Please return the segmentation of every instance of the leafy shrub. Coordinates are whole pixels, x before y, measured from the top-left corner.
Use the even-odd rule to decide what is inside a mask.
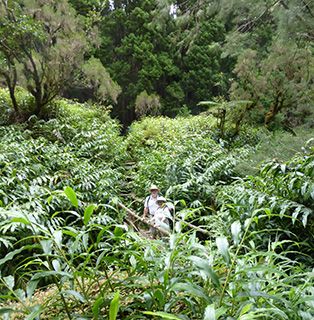
[[[257,174],[259,170],[265,161],[269,161],[275,159],[280,162],[285,162],[290,160],[294,156],[299,153],[304,153],[304,149],[306,145],[310,146],[314,144],[311,140],[314,136],[314,132],[305,127],[299,127],[294,129],[296,135],[284,131],[270,132],[266,130],[259,129],[256,133],[257,139],[255,143],[256,147],[251,149],[247,157],[240,160],[236,166],[235,171],[236,175],[243,176],[250,174]]]
[[[233,220],[238,219],[243,222],[250,214],[253,210],[263,210],[262,214],[256,216],[255,225],[257,232],[255,237],[263,248],[267,247],[270,241],[283,241],[283,247],[287,247],[291,249],[291,253],[296,259],[300,259],[309,266],[312,262],[313,250],[308,244],[313,242],[314,226],[313,221],[314,205],[314,182],[313,178],[314,168],[314,160],[313,151],[307,155],[303,156],[298,156],[287,163],[281,163],[275,160],[264,164],[258,176],[249,176],[243,180],[239,180],[231,185],[221,188],[217,198],[221,210],[225,212],[225,219],[231,224]]]
[[[0,127],[0,312],[5,319],[21,319],[52,318],[57,315],[61,319],[148,319],[152,317],[166,319],[266,319],[270,318],[303,320],[313,319],[312,302],[314,291],[312,264],[314,178],[314,165],[313,150],[309,142],[306,153],[300,154],[286,163],[274,160],[265,164],[256,176],[234,177],[236,164],[253,151],[252,146],[245,146],[245,141],[255,141],[248,130],[233,143],[216,139],[212,129],[213,118],[202,116],[175,119],[159,118],[147,118],[133,124],[127,137],[119,136],[119,124],[109,118],[107,111],[63,100],[54,106],[55,118],[45,122],[32,117],[24,124]],[[134,197],[143,196],[150,182],[158,183],[165,195],[176,202],[174,229],[169,238],[150,240],[121,223],[126,213],[117,209],[113,198],[133,206]],[[201,229],[204,237],[198,237]]]
[[[7,89],[0,88],[0,113],[1,111],[0,125],[5,125],[11,122],[12,113],[13,111],[12,104],[9,93],[9,90]],[[25,114],[26,115],[31,113],[34,109],[34,98],[26,91],[22,88],[17,86],[15,96],[16,94],[16,99],[20,108],[21,114]]]
[[[215,314],[221,319],[230,317],[239,319],[270,318],[275,316],[280,319],[309,319],[313,316],[310,300],[313,294],[312,275],[288,257],[286,252],[277,253],[277,248],[283,246],[281,241],[273,241],[266,251],[256,250],[255,243],[252,238],[254,219],[258,211],[254,211],[244,224],[236,221],[231,228],[232,240],[220,235],[213,241],[203,244],[198,241],[194,233],[182,233],[178,224],[174,234],[168,239],[153,241],[140,237],[118,225],[107,214],[103,206],[103,220],[96,219],[95,211],[102,207],[85,207],[83,216],[72,213],[75,217],[75,222],[66,224],[55,216],[40,223],[29,213],[17,216],[12,215],[1,228],[15,227],[16,230],[27,228],[32,230],[34,243],[26,245],[10,253],[0,260],[0,265],[11,262],[24,250],[33,253],[20,262],[19,267],[25,286],[19,287],[15,274],[9,274],[2,278],[0,289],[3,298],[12,302],[1,309],[2,314],[11,315],[18,313],[25,317],[50,317],[57,314],[64,319],[104,317],[113,313],[113,303],[119,298],[119,307],[115,307],[115,314],[124,319],[147,319],[151,315],[167,319],[207,319],[209,314]],[[36,290],[42,280],[53,282],[44,292]],[[69,200],[76,205],[75,194],[66,193]],[[250,239],[249,246],[244,244]]]
[[[167,195],[175,199],[183,199],[193,202],[196,198],[201,201],[210,202],[212,187],[215,183],[221,180],[228,180],[231,174],[236,161],[235,155],[239,157],[247,152],[242,148],[238,148],[234,153],[223,147],[224,142],[217,143],[212,137],[214,134],[212,127],[214,121],[212,117],[198,116],[199,117],[179,118],[175,119],[159,118],[146,118],[140,122],[132,124],[127,140],[127,147],[131,156],[136,162],[136,166],[132,168],[131,176],[132,182],[132,190],[139,194],[145,194],[146,190],[150,183],[157,183],[164,192],[168,191]]]

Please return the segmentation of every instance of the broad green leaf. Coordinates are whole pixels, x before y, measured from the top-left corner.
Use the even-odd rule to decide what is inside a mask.
[[[283,164],[280,166],[282,173],[285,173],[286,171],[286,166],[287,165]]]
[[[164,305],[166,303],[164,294],[162,290],[161,289],[157,289],[154,293],[154,297],[156,301],[157,301],[160,308],[162,308]]]
[[[67,197],[70,201],[74,207],[78,208],[78,201],[75,191],[69,186],[68,186],[64,188],[64,192]]]
[[[232,223],[231,227],[231,231],[234,243],[237,245],[239,244],[241,229],[241,223],[238,221],[236,221]]]
[[[227,307],[221,307],[215,310],[216,315],[216,319],[218,319],[223,315],[229,310]]]
[[[96,205],[95,204],[91,204],[85,209],[84,214],[84,225],[87,225],[88,224],[93,213],[96,207]]]
[[[8,288],[11,290],[13,290],[13,288],[15,283],[14,278],[11,274],[10,276],[4,277],[3,280]]]
[[[8,314],[13,312],[17,312],[18,311],[15,307],[14,309],[7,307],[0,307],[0,315]]]
[[[56,276],[65,277],[71,279],[73,278],[73,275],[70,273],[59,271],[60,272],[54,271],[41,271],[43,272],[39,272],[32,276],[31,281],[37,280],[41,278],[45,278],[51,276]]]
[[[19,217],[15,217],[10,220],[13,222],[17,222],[27,225],[31,225],[30,221],[25,218]]]
[[[163,319],[174,320],[182,320],[182,319],[174,315],[164,312],[156,312],[144,311],[146,312],[142,312],[147,315],[157,316]]]
[[[135,255],[132,255],[129,260],[132,267],[135,268],[136,268],[137,262],[135,257],[133,256]]]
[[[78,234],[77,230],[73,229],[75,228],[70,227],[66,227],[62,229],[63,234],[69,235],[70,236],[74,238],[76,238]]]
[[[245,305],[242,309],[240,315],[241,316],[249,312],[252,306],[252,303],[249,303]]]
[[[201,298],[208,303],[210,303],[210,300],[208,295],[202,287],[197,285],[198,284],[190,283],[177,283],[171,288],[174,290],[180,292],[182,291],[188,293],[189,295]]]
[[[220,287],[220,283],[219,278],[217,275],[210,266],[208,261],[206,261],[206,260],[196,256],[190,256],[188,259],[192,261],[195,266],[204,271],[206,275],[210,278],[212,282],[215,286]]]
[[[227,264],[230,264],[230,255],[228,250],[229,248],[228,240],[224,237],[217,237],[216,239],[216,243],[218,250],[218,252],[222,255],[224,259]]]
[[[72,296],[78,300],[79,301],[83,303],[87,302],[86,301],[84,297],[82,296],[80,292],[73,290],[64,290],[63,293],[68,296]]]
[[[25,291],[22,289],[19,288],[14,291],[15,298],[16,296],[18,300],[21,301],[25,301],[26,295],[25,296]]]
[[[305,229],[305,226],[306,228],[308,216],[312,214],[314,212],[311,210],[306,208],[306,209],[303,210],[302,221],[302,223]]]
[[[124,233],[124,231],[121,227],[117,226],[116,226],[114,230],[114,232],[113,232],[116,237],[121,237]]]
[[[245,314],[240,316],[238,319],[239,320],[246,320],[261,319],[261,316],[267,316],[267,314],[260,314],[248,313],[250,314]]]
[[[41,240],[40,243],[45,254],[51,254],[52,250],[52,240],[48,239],[50,240]]]
[[[28,248],[26,246],[15,250],[8,253],[4,258],[0,259],[0,266],[13,259],[15,256],[16,255],[20,253],[24,250]]]
[[[61,268],[60,263],[57,259],[53,259],[52,261],[52,265],[55,271],[61,271]]]
[[[212,304],[208,306],[207,306],[204,313],[204,317],[203,320],[216,320],[216,315],[215,308],[213,304]]]
[[[53,232],[53,233],[54,240],[56,244],[60,249],[62,246],[62,230],[57,230]]]
[[[105,300],[103,297],[104,296],[99,296],[95,301],[93,304],[92,309],[93,315],[95,319],[98,319],[101,309],[104,304]]]
[[[110,304],[109,313],[109,320],[116,320],[119,308],[120,295],[119,291],[117,291],[114,296]]]
[[[32,296],[37,287],[39,280],[35,280],[37,281],[29,281],[27,284],[26,293],[28,298],[31,299]]]
[[[47,198],[46,202],[47,200],[48,205],[50,205],[52,200],[53,200],[53,196],[51,195]]]
[[[238,319],[241,320],[246,320],[266,318],[286,319],[287,320],[289,319],[286,313],[283,311],[277,308],[273,308],[272,307],[268,308],[260,308],[250,312],[246,314],[241,315]]]
[[[39,319],[39,316],[43,310],[43,307],[42,306],[37,304],[37,305],[30,307],[32,308],[32,312],[26,317],[25,316],[25,320],[30,320]]]

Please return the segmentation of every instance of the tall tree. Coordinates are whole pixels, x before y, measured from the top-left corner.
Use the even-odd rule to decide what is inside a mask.
[[[251,99],[260,112],[266,126],[270,124],[280,112],[291,116],[296,109],[303,109],[305,114],[311,114],[313,110],[311,101],[313,97],[313,72],[314,58],[313,54],[314,24],[314,7],[313,2],[298,0],[272,0],[259,0],[257,1],[242,1],[225,4],[224,10],[221,11],[221,17],[228,17],[232,24],[224,49],[224,56],[237,59],[234,71],[235,78],[230,91],[232,97],[236,99]]]
[[[122,88],[122,92],[119,97],[117,106],[114,110],[114,114],[119,116],[123,123],[129,123],[136,117],[135,112],[135,105],[136,97],[145,91],[150,95],[152,94],[160,96],[161,103],[163,106],[163,111],[170,112],[175,102],[180,105],[182,97],[173,89],[176,85],[179,75],[179,70],[174,61],[175,46],[171,40],[170,35],[175,26],[170,13],[163,17],[162,24],[158,19],[157,0],[137,0],[132,2],[121,0],[119,1],[113,1],[111,10],[105,13],[101,30],[102,40],[102,45],[97,55],[101,60],[112,76]]]
[[[264,122],[267,126],[273,121],[277,114],[284,111],[289,114],[293,112],[297,106],[310,110],[313,102],[314,94],[314,59],[311,50],[304,48],[298,48],[296,44],[282,43],[280,44],[276,42],[270,49],[269,55],[263,59],[258,59],[258,54],[255,50],[248,49],[241,55],[235,69],[238,80],[234,82],[231,88],[231,94],[233,99],[242,98],[251,100],[256,107],[264,113]]]
[[[0,73],[9,89],[13,106],[16,113],[20,112],[14,94],[15,88],[17,84],[27,89],[34,98],[34,108],[31,112],[42,117],[43,108],[47,105],[73,81],[84,63],[84,58],[94,43],[87,35],[82,22],[67,0],[54,1],[50,0],[44,1],[37,0],[19,1],[8,1],[2,0],[0,4]],[[112,86],[105,87],[107,96],[116,99],[117,89],[112,93],[111,87],[116,87],[103,68],[101,71]]]
[[[199,23],[197,34],[193,36],[193,41],[187,44],[181,48],[179,64],[181,72],[181,78],[180,82],[185,94],[185,103],[193,110],[198,111],[197,106],[199,102],[205,99],[209,100],[216,96],[222,96],[226,94],[226,74],[222,73],[224,61],[221,57],[222,51],[222,45],[225,35],[224,26],[216,20],[210,17],[206,19]],[[189,28],[185,33],[181,33],[183,38],[186,32],[190,32]]]

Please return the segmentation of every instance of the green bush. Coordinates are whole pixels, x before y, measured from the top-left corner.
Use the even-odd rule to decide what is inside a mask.
[[[228,186],[222,187],[217,195],[216,199],[228,226],[235,220],[244,222],[251,214],[255,210],[259,210],[260,214],[255,217],[254,225],[256,230],[256,234],[254,238],[255,243],[260,245],[262,249],[267,248],[272,241],[282,241],[281,247],[289,248],[290,252],[294,259],[299,260],[308,265],[313,264],[313,248],[308,245],[314,241],[314,224],[313,220],[314,212],[314,156],[313,151],[303,156],[298,156],[286,163],[282,163],[274,160],[265,164],[261,169],[259,175],[246,177]]]
[[[5,125],[11,122],[13,109],[8,89],[6,89],[0,88],[0,110],[1,116],[0,121],[0,125]],[[27,91],[20,87],[16,87],[16,99],[20,108],[20,112],[24,115],[31,114],[33,109],[34,109],[34,99]]]
[[[277,152],[282,156],[264,164],[256,175],[237,177],[238,166],[254,154],[254,142],[261,141],[255,157],[261,157],[261,146],[270,143],[262,140],[270,135],[247,127],[235,140],[223,141],[216,138],[213,118],[202,116],[172,119],[164,118],[146,118],[132,125],[126,138],[120,135],[120,125],[109,117],[108,110],[61,100],[56,103],[50,120],[45,121],[32,117],[23,124],[0,127],[0,313],[4,319],[18,319],[55,318],[57,314],[60,319],[181,319],[289,319],[302,320],[313,319],[313,251],[314,167],[313,148],[310,140],[300,153],[286,163],[279,160],[294,154],[294,147],[283,149],[289,140],[288,135],[280,134]],[[175,222],[170,237],[153,240],[144,237],[145,233],[135,221],[138,234],[124,223],[125,212],[116,208],[118,200],[136,209],[143,209],[133,201],[146,195],[148,184],[157,182],[164,194],[176,204],[174,215]],[[292,142],[297,146],[306,138],[306,134]]]
[[[270,132],[264,129],[259,129],[256,134],[257,135],[256,148],[252,148],[247,157],[240,160],[235,169],[236,175],[243,176],[250,174],[252,175],[257,173],[265,161],[275,160],[281,162],[289,161],[293,156],[299,153],[304,153],[304,147],[308,144],[313,146],[314,142],[310,140],[314,138],[314,130],[304,127],[299,127],[294,129],[295,135],[285,131],[280,131]]]
[[[207,185],[213,185],[220,180],[227,180],[230,176],[236,161],[235,154],[239,157],[245,153],[242,148],[238,148],[235,153],[230,153],[224,147],[224,142],[217,143],[213,138],[215,134],[212,128],[214,123],[213,117],[206,116],[196,116],[198,117],[178,118],[174,119],[162,118],[147,118],[132,125],[126,141],[129,153],[136,162],[136,166],[132,168],[131,176],[132,182],[132,189],[137,194],[145,194],[150,183],[157,183],[164,193],[170,188],[168,195],[175,199],[179,199],[183,198],[191,202],[196,199],[205,200],[209,195],[212,189]]]

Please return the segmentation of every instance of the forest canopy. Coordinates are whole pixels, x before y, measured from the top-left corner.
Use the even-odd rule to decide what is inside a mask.
[[[202,101],[212,101],[216,99],[233,100],[248,100],[253,101],[247,113],[250,122],[270,125],[274,124],[291,127],[304,122],[313,113],[313,38],[314,22],[312,1],[295,0],[281,1],[237,1],[233,2],[221,0],[175,1],[140,0],[134,1],[65,0],[59,1],[21,1],[1,1],[1,39],[0,48],[1,60],[0,71],[2,83],[9,88],[12,101],[12,119],[24,119],[31,114],[47,116],[46,106],[58,96],[112,105],[112,112],[125,126],[141,116],[158,114],[171,116],[206,111],[206,107],[198,104]],[[16,102],[15,93],[17,85],[26,88],[33,96],[33,109],[25,113]]]

